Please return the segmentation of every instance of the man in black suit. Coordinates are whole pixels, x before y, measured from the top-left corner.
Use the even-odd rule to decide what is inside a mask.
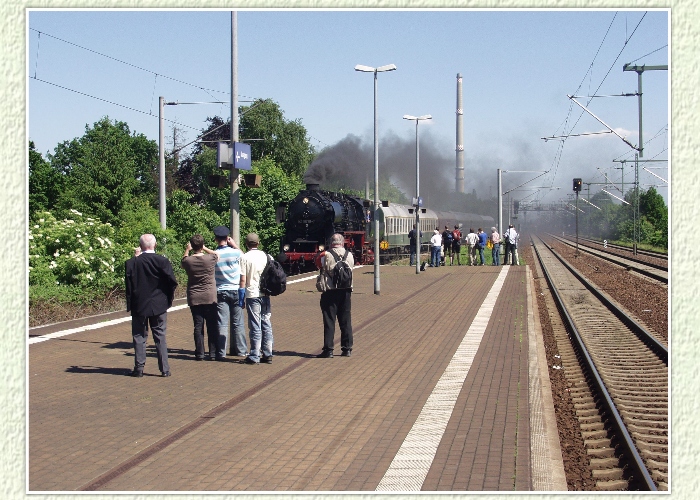
[[[165,257],[155,253],[156,239],[152,234],[143,234],[140,239],[141,254],[132,258],[126,262],[125,278],[127,311],[132,312],[132,331],[135,353],[135,367],[132,373],[133,377],[142,377],[146,358],[145,350],[148,333],[148,325],[150,325],[156,348],[159,368],[163,377],[170,376],[167,351],[166,332],[167,310],[172,304],[177,283],[170,261]]]

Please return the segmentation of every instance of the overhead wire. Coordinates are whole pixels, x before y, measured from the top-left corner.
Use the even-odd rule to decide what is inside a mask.
[[[72,92],[88,97],[95,99],[120,107],[133,111],[151,116],[153,116],[150,112],[146,112],[135,108],[102,98],[73,89],[51,82],[38,78],[34,78],[34,80],[50,85]],[[176,121],[163,118],[165,122],[166,121],[185,127],[190,128],[194,130],[200,130],[195,127],[190,126]]]
[[[616,11],[597,50],[587,70],[577,88],[574,94],[578,93],[586,80],[587,76],[591,73],[596,60],[609,34],[618,13]],[[554,164],[552,168],[552,182],[554,182],[563,153],[564,143],[566,139],[564,139],[558,146],[553,162]],[[571,117],[573,109],[573,105],[570,101],[569,105],[569,109],[563,124],[559,126],[562,127],[562,135],[567,135],[567,125]],[[576,124],[570,128],[568,134],[572,131]],[[577,124],[583,113],[581,110],[581,114],[576,122]]]
[[[638,58],[633,60],[628,63],[631,64],[650,55],[655,53],[668,47],[668,44],[665,45]]]
[[[590,97],[586,105],[590,104],[590,102],[600,89],[614,67],[627,45],[634,35],[647,13],[646,11],[640,19],[631,34],[625,36],[625,40],[622,47],[603,78],[596,89],[593,93],[589,92]],[[616,12],[596,53],[592,62],[578,87],[574,93],[574,95],[580,90],[588,75],[592,72],[592,68],[617,16]],[[558,150],[555,156],[555,163],[552,176],[553,181],[556,175],[563,151],[563,148],[566,138],[560,142],[560,147],[561,151]],[[582,110],[578,117],[567,133],[564,127],[564,135],[570,134],[575,128],[583,116],[584,112]],[[569,112],[564,123],[567,124],[571,115],[572,105],[570,104]]]
[[[615,59],[611,64],[608,70],[596,89],[593,93],[589,93],[591,97],[588,100],[586,105],[588,106],[595,95],[596,95],[615,66],[622,53],[631,39],[634,35],[647,13],[645,12],[641,19],[639,21],[630,35],[626,38],[624,43],[618,54]],[[576,122],[570,130],[572,132],[580,120],[584,113],[582,111]]]
[[[33,79],[67,90],[89,97],[93,98],[127,109],[152,116],[154,116],[152,112],[158,76],[185,85],[193,87],[205,92],[214,99],[216,98],[210,92],[216,92],[230,95],[230,91],[223,91],[209,88],[155,72],[137,65],[100,52],[69,41],[34,28],[28,28],[38,33],[37,53],[37,57],[35,61],[35,71]],[[148,113],[122,104],[117,103],[85,93],[70,88],[37,78],[38,59],[39,47],[42,34],[59,41],[89,52],[154,75],[154,85],[152,93],[151,106]],[[199,129],[176,121],[165,119],[166,121],[195,130]],[[241,97],[247,99],[258,99],[238,94]]]
[[[42,34],[78,48],[129,66],[139,70],[161,76],[172,81],[196,88],[205,91],[217,92],[226,94],[230,94],[230,91],[223,91],[214,89],[210,89],[196,84],[191,83],[150,70],[117,58],[97,51],[63,39],[45,32],[32,28],[28,28],[32,31],[35,31],[41,35]],[[241,97],[253,99],[252,97],[242,96]]]

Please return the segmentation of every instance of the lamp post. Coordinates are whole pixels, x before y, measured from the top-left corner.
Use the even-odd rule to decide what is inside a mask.
[[[354,70],[364,72],[369,72],[374,74],[374,202],[373,207],[374,229],[374,294],[379,295],[380,291],[379,248],[379,224],[377,216],[377,208],[379,204],[378,191],[378,133],[377,120],[378,116],[377,111],[377,73],[396,70],[394,63],[376,68],[362,65],[356,65]]]
[[[404,115],[403,119],[416,121],[416,189],[415,212],[416,227],[415,231],[416,245],[416,259],[415,264],[416,274],[420,274],[420,243],[421,245],[420,236],[420,222],[419,213],[420,209],[419,186],[419,136],[418,127],[419,121],[432,119],[432,115],[423,115],[418,117],[410,115]]]

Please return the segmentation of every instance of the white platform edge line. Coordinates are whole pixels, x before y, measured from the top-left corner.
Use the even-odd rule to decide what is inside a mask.
[[[451,360],[425,404],[419,415],[375,491],[420,491],[432,463],[464,382],[472,364],[509,269],[509,266],[503,266]]]

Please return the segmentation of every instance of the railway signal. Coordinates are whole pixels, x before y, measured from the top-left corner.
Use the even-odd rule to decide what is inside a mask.
[[[573,181],[573,191],[577,193],[581,191],[582,185],[582,179],[580,178],[574,178]]]
[[[579,254],[578,241],[579,234],[578,225],[578,201],[579,193],[582,187],[582,178],[573,178],[573,189],[576,194],[576,254],[577,258]]]

